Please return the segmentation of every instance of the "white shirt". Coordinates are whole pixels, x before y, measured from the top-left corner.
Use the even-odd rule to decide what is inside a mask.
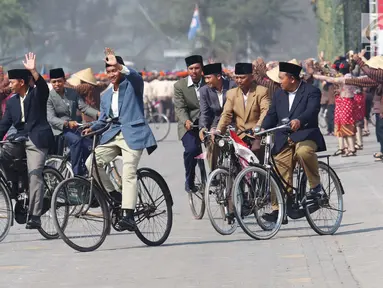
[[[297,91],[299,88],[302,82],[303,81],[301,81],[298,87],[295,91],[291,92],[288,92],[289,98],[289,111],[290,111],[294,101]]]
[[[217,91],[216,92],[218,96],[219,103],[221,108],[223,107],[223,88],[221,92]]]
[[[113,92],[111,104],[111,108],[113,113],[113,117],[119,117],[119,107],[118,103],[119,93],[119,89],[115,90],[114,89],[112,85]],[[129,75],[130,73],[129,69],[126,66],[122,65],[122,70],[119,72],[124,74],[126,75]]]
[[[21,122],[25,122],[24,106],[24,101],[27,96],[29,92],[29,87],[28,90],[27,90],[25,95],[23,98],[20,94],[19,96],[20,100],[21,114]]]
[[[245,94],[242,92],[244,100],[244,107],[246,107],[248,96],[249,95],[249,91]]]
[[[194,87],[198,100],[200,100],[200,94],[199,90],[201,87],[202,77],[199,82],[200,83],[194,84],[194,83],[191,78],[192,77],[188,76],[188,87],[194,86]]]

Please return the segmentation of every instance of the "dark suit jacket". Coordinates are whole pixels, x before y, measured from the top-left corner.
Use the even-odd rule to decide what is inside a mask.
[[[200,90],[200,109],[199,128],[205,128],[209,129],[212,127],[217,127],[219,121],[223,110],[224,105],[226,101],[226,92],[231,89],[236,87],[236,83],[234,81],[230,81],[226,79],[223,79],[223,106],[220,106],[219,99],[216,90],[211,88],[207,85],[203,86]]]
[[[49,95],[49,89],[47,84],[40,74],[38,79],[35,83],[36,87],[30,89],[24,101],[24,113],[25,123],[21,122],[21,107],[19,94],[15,94],[7,101],[4,115],[0,122],[0,139],[2,139],[12,125],[17,129],[16,137],[20,135],[28,136],[29,138],[36,147],[41,149],[48,148],[55,143],[52,131],[47,119],[47,102]]]
[[[287,144],[288,136],[295,143],[307,140],[312,140],[317,144],[318,148],[317,152],[326,151],[326,147],[324,139],[318,127],[318,116],[320,109],[321,91],[317,88],[309,84],[302,82],[295,96],[293,104],[289,112],[289,97],[287,92],[280,89],[276,91],[272,99],[272,104],[262,124],[262,128],[269,129],[278,126],[282,124],[281,120],[285,118],[292,120],[296,119],[300,120],[300,129],[290,134],[289,130],[281,131],[277,131],[275,134],[275,141],[273,149],[273,154],[278,154]]]

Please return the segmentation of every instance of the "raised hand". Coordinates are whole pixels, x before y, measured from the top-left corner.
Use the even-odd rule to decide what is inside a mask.
[[[34,53],[30,52],[29,53],[25,55],[25,61],[23,61],[24,66],[26,70],[32,71],[36,69],[36,55]]]
[[[114,51],[110,48],[105,48],[104,53],[105,54],[105,58],[104,60],[108,65],[113,66],[117,65],[117,59],[116,59]]]

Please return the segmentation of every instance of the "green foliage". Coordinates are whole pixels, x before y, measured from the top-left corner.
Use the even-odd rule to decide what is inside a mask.
[[[200,19],[202,23],[203,32],[197,40],[202,42],[202,48],[198,48],[199,51],[209,52],[211,57],[215,55],[221,58],[216,60],[224,61],[226,59],[236,58],[237,61],[246,57],[249,38],[250,46],[252,53],[252,57],[260,53],[267,55],[267,48],[271,45],[276,43],[275,35],[280,29],[283,18],[300,19],[300,13],[304,11],[299,11],[294,8],[295,0],[288,0],[284,1],[276,0],[260,1],[234,0],[207,0],[199,2]],[[184,0],[167,0],[168,10],[168,17],[164,18],[165,20],[159,23],[161,28],[170,35],[174,35],[185,41],[189,27],[195,3],[194,1]],[[210,26],[207,22],[208,17],[212,17],[216,26],[215,39],[211,38]]]
[[[0,0],[0,51],[1,55],[5,55],[12,47],[12,40],[16,37],[20,36],[24,36],[32,30],[29,22],[29,18],[27,13],[25,9],[25,4],[23,1],[13,0]]]

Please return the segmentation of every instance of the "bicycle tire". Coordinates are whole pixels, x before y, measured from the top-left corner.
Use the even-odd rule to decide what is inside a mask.
[[[230,235],[234,233],[236,231],[237,227],[237,222],[233,222],[236,224],[232,224],[230,229],[226,231],[220,228],[219,226],[214,219],[214,217],[212,214],[211,208],[209,204],[210,203],[209,199],[211,194],[210,191],[210,187],[212,179],[214,179],[216,175],[220,174],[226,174],[229,178],[230,176],[228,169],[229,168],[218,168],[213,171],[209,176],[209,178],[206,185],[205,194],[205,198],[207,202],[207,210],[209,218],[210,221],[213,227],[219,234],[224,235]],[[224,209],[222,212],[223,207],[220,204],[221,212],[223,215],[224,213]],[[221,216],[225,217],[224,221],[227,220],[225,215]],[[222,201],[226,201],[226,198],[225,200]]]
[[[235,179],[233,186],[233,202],[235,215],[238,223],[246,234],[252,238],[258,240],[266,240],[270,239],[276,235],[279,231],[281,227],[285,211],[285,204],[280,185],[278,183],[278,179],[276,179],[273,173],[270,173],[262,166],[254,164],[245,168],[239,173]],[[278,200],[279,206],[279,212],[277,220],[274,225],[274,229],[271,231],[269,229],[265,230],[261,227],[262,230],[266,232],[271,232],[266,236],[256,234],[247,226],[242,217],[241,211],[238,207],[242,207],[242,203],[238,203],[238,191],[241,191],[240,185],[242,178],[246,176],[246,174],[251,173],[251,172],[261,174],[265,177],[270,176],[271,187],[275,187],[275,193]],[[258,223],[258,218],[254,220]]]
[[[201,180],[200,186],[198,192],[194,193],[188,193],[189,203],[190,208],[195,219],[198,220],[202,219],[205,213],[206,204],[205,199],[205,190],[207,179],[206,170],[204,162],[204,160],[198,158],[196,168],[197,166],[200,172]],[[194,203],[195,203],[194,198],[200,198],[201,202],[201,207],[200,209],[196,209]],[[198,195],[202,196],[200,197],[196,196]],[[200,168],[203,167],[202,169]]]
[[[11,226],[13,225],[13,217],[14,219],[13,207],[12,202],[9,195],[10,192],[8,186],[6,186],[1,180],[0,182],[0,195],[2,194],[5,200],[7,217],[7,221],[5,227],[0,234],[0,242],[4,240],[8,234]],[[1,170],[0,173],[4,173]]]
[[[53,174],[59,181],[60,184],[64,179],[62,175],[58,170],[51,167],[44,166],[43,175],[48,174]],[[56,233],[50,233],[46,231],[42,227],[38,229],[39,233],[45,238],[49,240],[55,239],[59,238],[59,235],[56,230]],[[69,210],[66,206],[65,213],[65,220],[62,225],[62,229],[65,229],[67,222],[69,214]],[[51,204],[51,199],[49,199],[49,204]],[[45,187],[46,183],[44,180],[44,185]],[[52,198],[52,195],[48,196],[50,198]],[[46,198],[46,195],[44,195],[44,198]],[[50,208],[47,212],[51,210]]]
[[[98,242],[96,242],[93,246],[83,247],[85,246],[80,246],[72,242],[70,238],[65,235],[65,230],[61,229],[61,228],[58,222],[57,214],[53,212],[53,217],[55,226],[60,237],[65,243],[73,249],[82,252],[90,252],[95,250],[101,246],[109,233],[111,225],[111,221],[110,217],[109,208],[105,197],[99,189],[97,185],[93,185],[93,195],[97,200],[99,204],[101,209],[104,222],[102,233]],[[82,185],[86,185],[90,187],[91,183],[87,180],[83,178],[76,177],[66,179],[59,184],[56,188],[52,196],[52,200],[51,207],[53,207],[55,212],[58,195],[64,185],[67,185],[70,181],[74,182],[78,182],[76,186]]]
[[[152,120],[152,124],[153,123],[158,123],[157,121],[153,121],[155,118],[156,117],[158,117],[158,119],[162,119],[164,120],[164,124],[166,124],[166,132],[163,137],[157,138],[156,139],[157,142],[161,142],[162,141],[167,137],[170,132],[170,122],[167,117],[167,116],[161,113],[153,113],[149,119]]]
[[[50,157],[49,155],[44,165],[52,167],[58,170],[62,175],[65,179],[74,177],[74,174],[71,163],[68,161],[66,162],[65,167],[61,168],[63,169],[57,169],[62,166],[61,165],[61,164],[64,159],[64,157],[63,156],[55,155],[51,155]],[[68,174],[64,173],[66,169],[68,172]],[[55,166],[54,163],[57,163]]]
[[[135,233],[140,240],[145,244],[149,246],[158,246],[163,244],[167,239],[171,231],[173,222],[173,214],[172,210],[173,202],[170,191],[166,183],[166,182],[160,174],[153,170],[148,168],[142,168],[137,171],[137,177],[138,177],[137,181],[141,181],[141,179],[145,177],[150,178],[155,181],[160,188],[165,200],[166,206],[167,211],[166,211],[168,218],[167,217],[166,229],[164,233],[161,238],[156,241],[153,241],[145,237],[143,233],[140,230],[138,225]],[[145,203],[140,203],[140,197],[138,200],[137,208]],[[138,224],[142,222],[143,221],[137,221],[139,219],[139,214],[135,217]],[[145,215],[145,219],[147,219]]]
[[[332,235],[336,233],[340,226],[342,221],[343,215],[343,198],[344,190],[339,178],[333,169],[326,163],[319,161],[319,169],[323,169],[327,171],[329,176],[333,181],[337,192],[339,203],[337,208],[338,212],[338,216],[336,221],[332,229],[328,231],[322,230],[315,222],[312,218],[312,212],[310,213],[308,204],[305,208],[306,218],[310,226],[317,234],[322,235]],[[300,186],[304,187],[307,185],[302,185]],[[302,179],[306,179],[303,176]]]

